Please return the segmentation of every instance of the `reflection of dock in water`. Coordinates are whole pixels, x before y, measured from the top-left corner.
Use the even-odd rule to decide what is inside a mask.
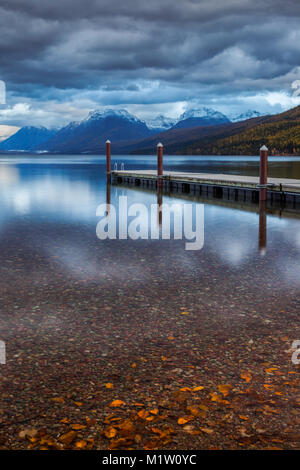
[[[236,203],[229,200],[220,200],[220,198],[215,199],[193,195],[185,193],[174,193],[165,190],[161,184],[157,184],[156,188],[145,188],[140,186],[134,187],[124,184],[117,186],[124,187],[130,190],[130,189],[154,194],[156,191],[157,197],[157,222],[160,228],[162,225],[162,213],[163,195],[170,198],[174,197],[178,199],[183,199],[190,202],[210,204],[231,208],[253,212],[259,212],[258,247],[261,255],[264,256],[266,254],[267,246],[267,214],[273,215],[279,217],[286,216],[300,218],[300,211],[296,212],[297,211],[290,212],[280,208],[268,208],[268,201],[264,200],[259,200],[259,205],[253,202],[249,203]],[[107,197],[106,202],[110,205],[110,197],[111,189],[110,178],[107,181]]]
[[[157,214],[157,222],[160,228],[162,225],[162,214],[163,194],[163,190],[162,185],[158,185],[157,190],[157,207],[158,205]],[[111,179],[109,175],[106,180],[106,211],[108,216],[110,215],[111,195]]]
[[[255,177],[235,175],[226,175],[194,173],[183,173],[170,171],[172,172],[165,172],[159,183],[163,185],[163,190],[171,193],[186,194],[217,199],[229,200],[239,202],[251,202],[258,203],[260,191],[259,182],[259,178]],[[273,205],[279,204],[300,211],[300,180],[293,180],[277,178],[268,178],[267,201]],[[157,180],[157,172],[150,170],[133,170],[129,171],[116,171],[112,172],[113,184],[123,184],[146,188],[156,188],[158,183]]]
[[[201,203],[251,212],[259,212],[259,191],[256,198],[250,198],[241,193],[236,197],[229,197],[226,193],[222,198],[218,192],[208,191],[202,191],[201,194],[197,192],[179,192],[165,188],[162,188],[162,195],[167,197],[179,199],[197,203]],[[273,200],[269,199],[266,203],[266,210],[268,215],[272,215],[277,217],[298,218],[300,219],[300,203],[295,205],[287,201],[278,200],[274,198]],[[126,182],[122,183],[118,183],[117,179],[113,177],[113,186],[126,189],[127,190],[139,191],[153,194],[157,192],[157,188],[156,185],[147,186],[145,185],[136,186],[134,183],[130,184]]]

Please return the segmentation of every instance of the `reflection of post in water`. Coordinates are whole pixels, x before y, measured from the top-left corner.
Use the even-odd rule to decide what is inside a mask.
[[[163,144],[158,142],[157,147],[157,194],[158,216],[158,222],[160,228],[162,224],[162,198],[163,176]]]
[[[157,189],[157,204],[158,218],[158,222],[160,228],[162,225],[162,205],[163,201],[162,186],[162,181],[160,180],[158,180]]]
[[[267,244],[267,201],[265,200],[260,200],[259,205],[259,250],[261,255],[264,256],[266,252]]]
[[[110,213],[111,195],[111,179],[110,175],[111,174],[107,175],[106,184],[106,210],[108,216]]]

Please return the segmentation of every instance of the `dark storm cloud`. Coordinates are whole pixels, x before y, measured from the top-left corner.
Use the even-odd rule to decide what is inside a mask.
[[[151,102],[187,100],[206,94],[213,96],[238,93],[256,93],[262,91],[288,89],[299,63],[300,37],[299,27],[300,5],[299,1],[259,0],[129,0],[121,2],[117,0],[53,0],[48,2],[39,0],[0,0],[0,78],[6,81],[10,89],[15,94],[44,100],[49,99],[64,100],[80,90],[101,92],[100,102]],[[155,93],[151,93],[147,84],[156,82],[160,84]]]

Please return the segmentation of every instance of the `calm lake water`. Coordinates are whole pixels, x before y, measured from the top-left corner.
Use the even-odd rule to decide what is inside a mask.
[[[300,285],[300,219],[296,216],[285,218],[284,214],[267,216],[267,253],[263,261],[259,259],[258,241],[259,219],[258,211],[237,208],[231,203],[219,205],[211,200],[204,208],[204,222],[205,242],[202,250],[191,253],[185,250],[185,241],[176,240],[100,241],[96,236],[96,226],[99,220],[96,214],[97,207],[106,202],[105,157],[77,156],[43,157],[9,157],[0,158],[0,237],[2,256],[7,257],[11,246],[15,256],[8,265],[2,264],[2,269],[12,277],[18,274],[13,268],[19,266],[16,251],[30,251],[49,260],[56,259],[67,274],[79,279],[101,279],[106,276],[112,276],[112,281],[125,277],[151,281],[151,276],[142,261],[135,265],[130,255],[126,256],[126,250],[143,250],[145,257],[154,253],[161,256],[160,260],[168,276],[177,274],[182,265],[192,276],[194,267],[201,260],[206,259],[208,264],[213,261],[221,269],[231,269],[238,277],[238,271],[254,265],[257,259],[261,266],[252,283],[268,276],[270,282],[274,279],[282,290],[284,285],[295,286]],[[164,169],[190,171],[257,175],[259,159],[251,157],[175,157],[167,156],[164,160]],[[300,178],[300,158],[272,157],[269,164],[269,176]],[[136,188],[120,188],[111,186],[111,203],[118,207],[119,195],[128,196],[128,205],[141,201],[148,206],[157,202],[157,194]],[[119,156],[112,159],[112,167],[116,161],[119,169],[122,161],[126,169],[137,168],[155,168],[156,157]],[[184,199],[164,196],[163,202],[184,204]],[[171,251],[175,264],[172,271],[166,262]],[[28,275],[35,270],[33,263],[28,263],[27,270]],[[96,261],[98,255],[102,259],[99,266]],[[105,255],[108,248],[110,257]]]
[[[51,421],[48,401],[54,388],[60,396],[72,389],[79,399],[103,380],[112,381],[111,376],[123,377],[120,368],[132,370],[130,365],[146,357],[142,376],[149,381],[143,386],[150,398],[161,387],[185,385],[192,378],[184,377],[183,367],[192,367],[198,384],[239,383],[241,368],[258,371],[258,378],[265,364],[279,366],[286,371],[293,366],[289,350],[292,340],[300,339],[299,324],[300,262],[300,218],[295,214],[276,213],[266,215],[265,249],[259,249],[259,210],[212,201],[204,205],[203,233],[205,245],[197,251],[185,250],[185,240],[100,240],[95,233],[100,218],[96,214],[97,207],[107,201],[107,193],[104,157],[79,156],[39,157],[1,156],[0,161],[0,340],[5,341],[7,358],[1,377],[1,408],[7,412],[3,419],[22,418],[39,411]],[[254,175],[258,175],[258,157],[164,157],[164,167],[168,170],[177,170]],[[148,207],[157,202],[157,194],[142,189],[111,186],[111,204],[118,206],[119,196],[128,196],[128,203],[143,203]],[[270,158],[269,176],[300,179],[300,158]],[[124,162],[126,168],[155,168],[156,157],[112,157],[112,164]],[[161,368],[165,366],[164,357],[172,359],[172,380]],[[180,198],[164,196],[163,202],[183,204],[190,201]],[[122,378],[116,398],[123,395],[126,379]],[[167,339],[170,335],[176,338],[175,342]],[[185,309],[189,315],[180,316]],[[144,399],[134,396],[135,402]]]

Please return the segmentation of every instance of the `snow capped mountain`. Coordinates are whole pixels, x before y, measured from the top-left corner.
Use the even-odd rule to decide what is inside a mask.
[[[234,116],[230,118],[231,122],[238,122],[253,118],[254,118],[266,115],[255,110],[247,110],[247,111],[241,114]]]
[[[73,122],[61,129],[48,143],[48,150],[55,152],[103,152],[106,140],[109,139],[113,143],[117,143],[122,141],[126,141],[142,139],[154,134],[147,126],[144,121],[139,119],[124,109],[117,110],[111,109],[100,109],[92,112],[82,121],[77,123]]]
[[[97,110],[90,112],[87,118],[82,121],[83,122],[81,123],[95,120],[104,119],[111,117],[117,117],[123,119],[125,119],[131,122],[143,122],[135,116],[130,113],[125,109],[114,110],[109,108],[110,109]]]
[[[47,151],[61,153],[103,153],[105,149],[105,143],[108,138],[115,146],[128,146],[129,142],[140,141],[173,129],[186,129],[200,127],[217,126],[242,121],[263,115],[257,111],[251,109],[237,116],[233,116],[231,122],[226,115],[212,108],[204,107],[187,109],[176,119],[161,115],[145,121],[133,115],[125,109],[102,108],[89,113],[85,119],[77,122],[73,121],[59,130],[49,130],[43,127],[36,127],[28,126],[21,129],[9,138],[0,142],[0,151]]]
[[[174,124],[178,121],[175,119],[171,118],[161,115],[160,115],[155,118],[146,120],[146,124],[149,129],[157,130],[161,132],[162,132],[169,129],[174,126]]]
[[[71,122],[59,130],[64,129],[70,129],[68,130],[76,129],[79,125],[80,127],[81,122],[82,121],[73,121]]]
[[[202,107],[200,108],[187,110],[180,116],[178,121],[172,128],[185,128],[201,126],[208,126],[229,123],[230,121],[227,116],[211,108]]]
[[[211,108],[203,107],[200,108],[187,110],[182,114],[181,114],[179,118],[179,121],[185,120],[191,118],[196,118],[215,119],[223,119],[223,118],[227,119],[227,117],[223,114]]]

